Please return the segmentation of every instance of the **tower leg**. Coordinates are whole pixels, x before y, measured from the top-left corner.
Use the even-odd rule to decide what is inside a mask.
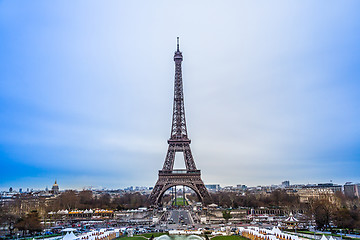
[[[176,186],[174,186],[175,190],[175,201],[174,205],[177,206],[177,195]]]
[[[185,186],[183,186],[183,206],[185,206]]]

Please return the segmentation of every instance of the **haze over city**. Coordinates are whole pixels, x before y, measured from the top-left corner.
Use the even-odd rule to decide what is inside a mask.
[[[193,155],[204,182],[225,185],[245,184],[249,186],[279,184],[286,179],[296,183],[332,182],[343,184],[348,181],[359,182],[360,157],[360,84],[359,79],[360,47],[359,1],[259,1],[255,2],[237,1],[186,1],[176,2],[154,1],[79,1],[75,2],[49,1],[25,2],[27,1],[0,1],[0,152],[1,166],[0,189],[17,188],[44,188],[57,179],[62,188],[82,188],[88,186],[115,188],[130,186],[153,186],[164,161],[170,133],[173,98],[174,70],[173,54],[176,49],[176,37],[180,36],[180,49],[183,53],[183,75],[187,126]],[[181,168],[182,162],[177,160],[174,165]]]

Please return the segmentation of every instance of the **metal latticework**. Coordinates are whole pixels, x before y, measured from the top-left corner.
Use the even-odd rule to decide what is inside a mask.
[[[174,98],[172,124],[170,138],[168,141],[169,146],[163,167],[163,169],[159,171],[159,178],[150,196],[151,203],[158,204],[166,190],[174,186],[182,185],[193,189],[198,196],[203,202],[205,198],[209,198],[209,194],[201,178],[200,170],[197,170],[191,151],[190,146],[191,141],[188,137],[187,132],[185,116],[184,98],[182,76],[182,66],[183,56],[179,49],[179,37],[177,40],[177,50],[174,55],[175,67]],[[186,169],[176,170],[173,169],[174,165],[175,155],[176,152],[181,152],[184,154],[184,158]]]

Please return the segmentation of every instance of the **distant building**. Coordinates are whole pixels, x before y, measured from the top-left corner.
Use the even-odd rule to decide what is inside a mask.
[[[134,187],[132,186],[126,188],[123,190],[127,191],[131,191],[130,192],[134,191]]]
[[[205,186],[209,191],[216,192],[220,190],[220,185],[218,184],[207,184],[209,185],[205,185]]]
[[[56,180],[55,181],[55,182],[52,187],[52,193],[55,194],[59,194],[60,190],[59,192],[59,187]]]
[[[248,190],[247,189],[247,186],[245,185],[238,184],[236,188],[239,190],[244,191]]]
[[[342,185],[340,185],[332,183],[318,183],[320,184],[316,184],[318,185],[314,187],[316,188],[325,189],[329,189],[334,192],[341,191],[342,191]]]
[[[344,189],[344,194],[349,197],[360,197],[360,183],[356,183],[356,184],[351,182],[347,182],[346,184],[345,182]]]
[[[143,191],[148,190],[148,187],[140,186],[136,186],[134,190],[137,191]]]
[[[236,188],[233,186],[226,186],[224,187],[220,190],[227,192],[231,192],[236,191]]]
[[[334,193],[340,191],[342,191],[342,185],[339,185],[331,183],[322,183],[318,184],[309,184],[305,186],[306,187],[300,189],[296,189],[296,193],[300,198],[300,202],[309,202],[311,198],[312,199],[315,198],[319,199],[322,198],[326,198],[333,202],[334,198]]]
[[[286,180],[288,181],[283,181],[281,184],[282,188],[288,188],[290,185],[290,181]]]

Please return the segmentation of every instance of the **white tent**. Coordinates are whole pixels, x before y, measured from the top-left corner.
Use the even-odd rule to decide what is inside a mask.
[[[274,226],[272,230],[273,234],[281,234],[282,233],[280,229],[278,227]]]
[[[292,213],[290,213],[289,217],[284,221],[287,222],[298,222],[298,220],[294,217]]]
[[[73,234],[75,233],[71,232],[69,233],[68,231],[67,233],[63,238],[63,240],[74,240],[78,238]]]
[[[329,240],[324,236],[326,235],[322,235],[321,239],[319,240]]]
[[[66,228],[60,231],[63,232],[73,232],[78,230],[74,228]]]
[[[299,240],[299,237],[297,236],[291,235],[291,239],[294,240]]]
[[[213,208],[217,208],[219,206],[217,204],[213,203],[211,204],[207,207]]]

